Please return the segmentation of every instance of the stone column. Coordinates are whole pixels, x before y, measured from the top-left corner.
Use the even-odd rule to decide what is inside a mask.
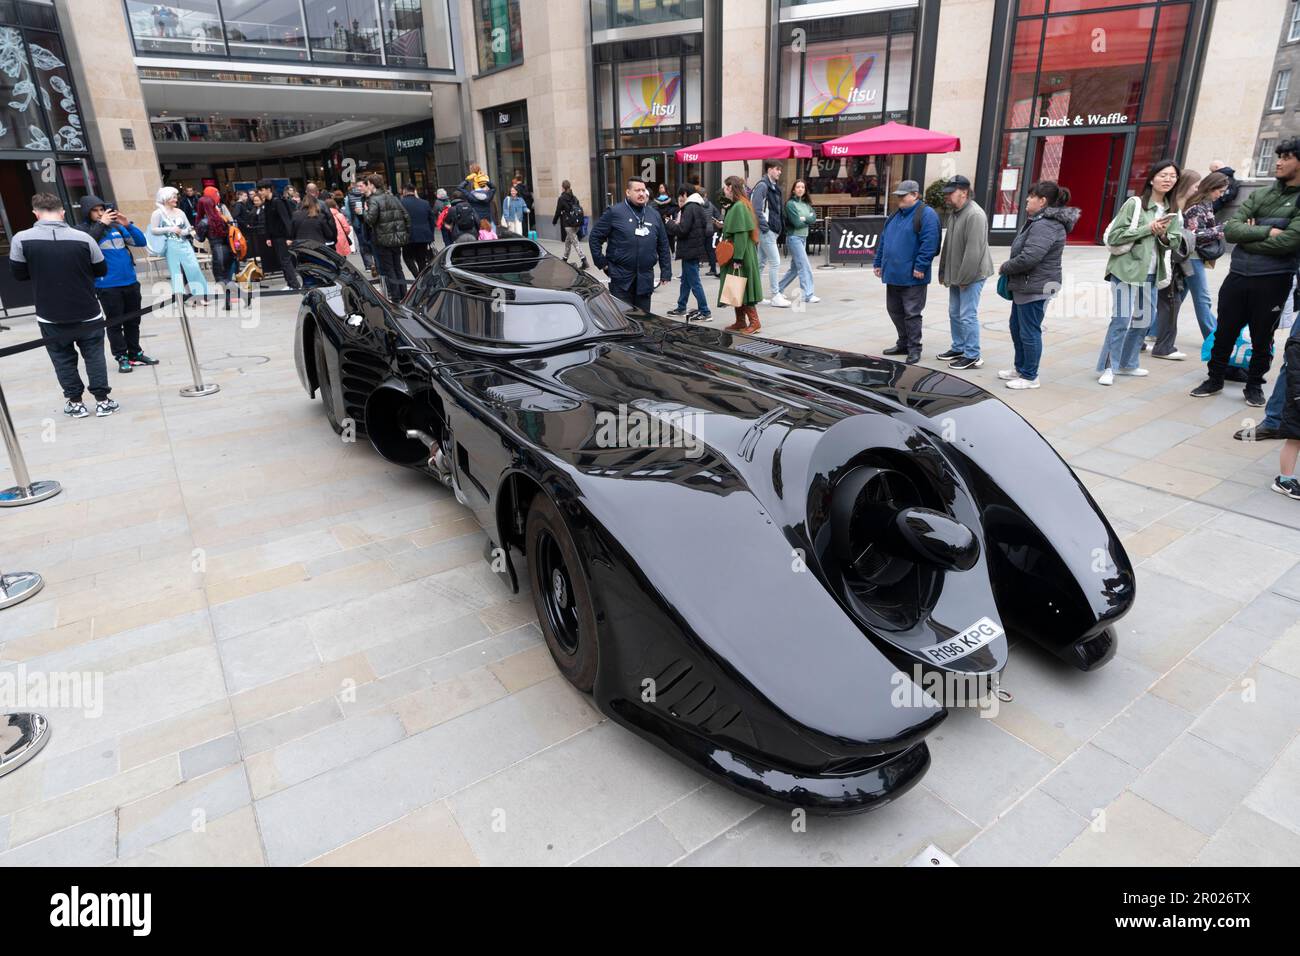
[[[922,187],[927,186],[931,181],[960,173],[974,181],[979,148],[995,0],[944,0],[940,8],[935,60],[936,64],[929,128],[961,138],[962,149],[955,153],[930,155],[926,159]]]
[[[115,201],[137,225],[144,225],[153,211],[155,193],[162,183],[125,15],[124,4],[101,0],[56,0],[56,6],[74,79],[83,122],[95,158],[99,190]],[[129,130],[134,139],[134,149],[125,148],[122,130]]]

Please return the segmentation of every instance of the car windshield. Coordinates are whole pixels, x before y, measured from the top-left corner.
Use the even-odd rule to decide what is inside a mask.
[[[574,305],[564,302],[542,302],[522,303],[501,299],[487,299],[448,292],[436,298],[426,317],[433,323],[460,337],[514,345],[529,345],[560,341],[581,335],[586,327],[582,314]]]

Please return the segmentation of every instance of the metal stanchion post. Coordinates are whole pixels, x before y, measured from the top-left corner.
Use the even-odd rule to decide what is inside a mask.
[[[48,742],[50,736],[49,723],[44,716],[34,713],[11,713],[0,715],[0,777],[17,769],[35,756]]]
[[[823,226],[823,235],[826,257],[826,262],[817,268],[825,270],[830,270],[838,268],[831,263],[830,221],[831,217],[829,214],[825,216]]]
[[[205,384],[202,378],[185,307],[183,294],[178,293],[174,295],[178,308],[178,314],[193,378],[194,384],[180,389],[179,394],[184,397],[198,397],[214,394],[220,390],[220,386],[214,383]]]
[[[40,591],[44,584],[42,576],[35,572],[25,572],[0,573],[0,609],[17,604],[33,596]]]
[[[0,507],[13,507],[35,503],[57,495],[63,489],[57,481],[31,481],[3,391],[0,386],[0,430],[15,478],[15,486],[0,491]]]

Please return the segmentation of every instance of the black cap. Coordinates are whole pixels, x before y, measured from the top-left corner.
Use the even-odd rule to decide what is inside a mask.
[[[961,175],[954,175],[944,187],[942,191],[945,195],[949,194],[958,189],[971,190],[971,183],[969,179]]]

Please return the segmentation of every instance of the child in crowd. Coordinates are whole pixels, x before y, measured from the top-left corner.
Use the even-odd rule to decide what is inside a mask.
[[[485,218],[480,219],[478,237],[479,241],[486,240],[496,240],[498,236],[494,229],[490,220]]]

